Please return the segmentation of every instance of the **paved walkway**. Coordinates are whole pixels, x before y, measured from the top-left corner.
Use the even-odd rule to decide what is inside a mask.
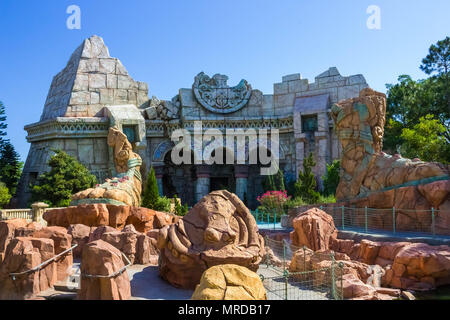
[[[179,289],[174,287],[161,278],[159,276],[158,266],[138,265],[131,265],[127,270],[131,283],[131,292],[133,300],[189,300],[193,294],[193,290]]]

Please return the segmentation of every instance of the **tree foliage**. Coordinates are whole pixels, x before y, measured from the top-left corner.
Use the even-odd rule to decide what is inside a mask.
[[[150,209],[154,209],[157,203],[159,198],[159,194],[157,182],[154,168],[152,166],[151,169],[147,177],[147,179],[143,194],[142,201],[142,206]]]
[[[179,202],[177,195],[174,195],[175,213],[176,215],[180,216],[184,216],[186,215],[188,211],[188,206],[186,202],[184,205],[181,205],[181,199]]]
[[[59,150],[52,150],[56,153],[50,159],[48,163],[50,167],[50,171],[42,174],[38,177],[36,185],[31,186],[32,197],[31,198],[32,202],[41,201],[45,202],[51,206],[56,207],[63,207],[69,205],[73,194],[86,189],[91,188],[96,184],[97,180],[95,176],[90,173],[88,169],[74,158],[63,151]]]
[[[12,196],[11,195],[9,192],[9,190],[4,183],[0,182],[0,208],[4,208],[4,206],[8,204]]]
[[[400,150],[406,151],[407,155],[412,154],[411,146],[415,145],[418,149],[416,154],[427,154],[423,159],[430,161],[442,161],[443,157],[441,152],[434,146],[419,145],[412,143],[411,130],[427,131],[440,146],[444,146],[443,150],[447,150],[450,142],[450,87],[449,72],[450,60],[449,56],[450,48],[450,37],[447,38],[430,47],[429,54],[424,58],[420,67],[425,73],[430,74],[429,78],[415,81],[409,75],[400,75],[397,84],[387,84],[387,106],[384,142],[383,149],[389,153],[395,153]],[[430,117],[425,125],[426,129],[420,126],[421,121],[425,121],[428,115],[433,115],[436,122],[431,122]]]
[[[3,137],[6,136],[7,123],[6,122],[6,113],[4,104],[0,101],[0,145],[3,145],[4,141],[5,141]]]
[[[277,173],[273,174],[275,175],[270,175],[266,176],[262,183],[262,185],[264,192],[271,191],[282,191],[286,190],[285,185],[283,172],[279,169],[278,169]]]
[[[322,177],[324,185],[324,189],[323,193],[327,196],[336,194],[336,190],[340,180],[340,161],[338,160],[334,160],[331,164],[327,164],[327,169],[326,174]]]
[[[430,75],[431,74],[436,73],[440,75],[444,74],[448,75],[450,71],[450,37],[447,36],[445,39],[438,41],[435,45],[431,45],[429,49],[429,54],[422,60],[422,64],[420,67],[421,70]]]
[[[404,128],[402,131],[401,137],[404,141],[401,150],[403,155],[409,158],[419,158],[424,161],[437,161],[443,163],[450,163],[450,144],[445,139],[443,135],[446,129],[433,115],[428,115],[424,117],[421,117],[419,123],[412,128]]]
[[[316,190],[316,181],[314,173],[313,174],[312,169],[316,164],[313,158],[313,154],[311,152],[310,155],[304,160],[303,165],[303,172],[299,172],[299,177],[295,185],[295,198],[300,197],[305,201],[312,204],[318,202],[320,194]]]
[[[158,187],[154,168],[152,167],[148,175],[145,187],[143,192],[142,203],[141,201],[143,207],[148,208],[154,210],[167,212],[170,211],[171,202],[169,198],[159,196],[159,191]]]
[[[15,196],[17,186],[20,178],[23,166],[23,162],[21,162],[18,154],[15,150],[13,145],[7,140],[3,144],[0,149],[0,181],[4,183],[8,189],[10,194]]]

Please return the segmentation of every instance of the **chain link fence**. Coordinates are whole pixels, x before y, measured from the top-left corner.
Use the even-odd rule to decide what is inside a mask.
[[[429,236],[442,235],[448,235],[446,230],[441,230],[439,222],[445,215],[450,213],[434,209],[426,210],[415,210],[392,208],[386,209],[346,207],[342,206],[320,206],[320,209],[331,215],[337,228],[341,230],[347,230],[366,233],[371,232],[380,232],[394,234],[404,234]]]
[[[258,272],[263,282],[269,300],[343,300],[343,294],[342,277],[343,273],[343,265],[336,262],[333,252],[327,253],[315,252],[305,247],[297,247],[285,241],[278,241],[265,237],[266,250],[266,254],[263,264],[261,264]]]

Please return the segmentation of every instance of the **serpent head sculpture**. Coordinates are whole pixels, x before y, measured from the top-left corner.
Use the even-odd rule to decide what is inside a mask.
[[[186,288],[193,288],[199,283],[202,273],[211,266],[222,264],[235,264],[245,266],[256,272],[264,254],[264,247],[263,238],[259,235],[255,219],[239,198],[234,194],[224,190],[212,192],[206,196],[192,208],[186,216],[173,225],[167,226],[159,231],[158,246],[161,250],[160,261],[160,275],[174,286]]]
[[[140,156],[132,151],[132,147],[125,134],[116,127],[110,127],[107,139],[108,145],[113,148],[114,162],[117,175],[111,179],[107,179],[104,183],[77,193],[73,195],[71,205],[101,203],[120,205],[139,206],[141,201],[142,181],[140,171],[140,167],[142,163]]]

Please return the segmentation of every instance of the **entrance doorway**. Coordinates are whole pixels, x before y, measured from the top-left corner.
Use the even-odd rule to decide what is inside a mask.
[[[228,177],[211,177],[210,180],[210,192],[218,190],[229,190],[230,192],[230,178]]]

